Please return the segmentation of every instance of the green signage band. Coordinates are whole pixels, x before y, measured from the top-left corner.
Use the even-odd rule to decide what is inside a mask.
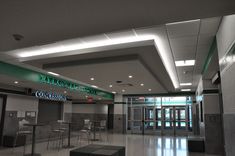
[[[98,96],[109,99],[113,99],[114,97],[115,96],[111,93],[97,89],[84,85],[73,82],[65,79],[59,78],[49,75],[36,71],[26,68],[11,64],[0,61],[0,74],[1,74],[17,78],[21,79],[26,80],[37,83],[42,83],[68,89],[74,91],[76,91],[93,95]]]

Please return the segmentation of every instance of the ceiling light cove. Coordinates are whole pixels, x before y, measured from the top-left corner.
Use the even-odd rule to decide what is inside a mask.
[[[191,83],[180,83],[180,86],[191,86],[193,84]]]
[[[91,87],[96,88],[98,88],[98,86],[92,85],[91,86]]]
[[[47,72],[50,74],[55,76],[59,76],[59,74],[52,72]]]
[[[191,89],[181,89],[181,91],[191,91]]]
[[[65,44],[63,41],[48,45],[43,46],[39,46],[25,49],[19,50],[17,51],[20,51],[16,54],[20,57],[30,57],[44,55],[52,54],[70,51],[78,50],[82,50],[86,49],[102,47],[123,44],[138,42],[143,41],[154,40],[154,35],[138,35],[134,36],[129,36],[112,39],[109,38],[97,41],[84,42],[80,43],[81,39],[72,39],[70,44],[68,41],[65,41]]]
[[[178,61],[175,61],[175,65],[178,67],[183,66],[194,66],[195,64],[195,60],[182,60]]]
[[[147,32],[144,33],[141,29],[135,30],[135,35],[125,36],[123,36],[115,38],[110,38],[107,33],[106,35],[105,33],[106,38],[98,41],[94,39],[94,40],[89,41],[81,42],[82,38],[78,38],[69,40],[62,41],[51,44],[40,46],[38,46],[27,48],[15,50],[11,52],[13,56],[21,58],[25,58],[45,55],[52,54],[63,53],[63,52],[76,51],[76,54],[81,54],[86,52],[87,50],[98,51],[102,50],[102,47],[106,47],[110,49],[117,49],[119,44],[120,45],[125,44],[128,48],[128,44],[141,42],[148,41],[153,41],[153,43],[156,48],[158,53],[161,58],[164,65],[168,73],[175,88],[179,88],[179,83],[171,51],[169,47],[169,44],[167,39],[166,41],[165,27],[158,30],[160,31],[155,33],[151,32],[150,31],[149,33],[147,29],[142,29]]]

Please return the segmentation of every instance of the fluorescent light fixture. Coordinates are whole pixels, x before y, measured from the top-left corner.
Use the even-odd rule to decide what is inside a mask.
[[[153,35],[143,35],[139,36],[133,36],[123,37],[112,39],[108,39],[96,41],[84,42],[81,43],[79,38],[78,40],[75,39],[70,42],[74,41],[74,43],[71,43],[63,44],[63,42],[60,43],[60,42],[48,45],[33,48],[29,48],[29,50],[25,50],[19,53],[18,54],[19,57],[28,57],[44,55],[51,54],[59,53],[64,52],[77,50],[81,50],[93,48],[103,47],[107,46],[123,44],[130,43],[138,42],[143,41],[153,40]]]
[[[188,86],[192,85],[192,83],[180,83],[180,86]]]
[[[52,72],[47,72],[50,74],[55,76],[59,76],[59,74]]]
[[[178,67],[179,66],[191,66],[195,65],[195,60],[182,60],[178,61],[175,61],[175,65]]]
[[[191,91],[191,89],[181,89],[181,91]]]
[[[144,86],[143,82],[142,84],[141,82],[140,86]]]
[[[18,57],[24,58],[37,56],[44,55],[53,54],[71,51],[75,51],[82,53],[83,51],[81,50],[89,50],[93,48],[99,48],[103,47],[114,46],[114,47],[118,45],[146,41],[154,41],[154,44],[170,77],[173,84],[175,88],[179,88],[179,84],[178,79],[173,60],[172,55],[168,52],[169,48],[168,49],[168,44],[165,44],[165,41],[158,36],[157,34],[151,33],[146,32],[146,33],[139,34],[134,30],[136,35],[132,36],[125,36],[117,38],[108,38],[97,41],[81,42],[81,38],[64,41],[58,42],[55,43],[42,46],[38,46],[27,48],[17,50],[13,51],[17,54]]]
[[[152,91],[152,89],[148,89],[148,91]]]
[[[133,78],[133,76],[131,75],[127,76],[130,78]]]
[[[18,84],[18,81],[14,81],[15,84]]]
[[[95,81],[94,80],[93,76],[92,78],[90,78],[91,81]]]
[[[92,85],[91,86],[91,87],[96,88],[98,88],[98,86]]]
[[[196,19],[194,20],[182,21],[178,22],[168,23],[165,25],[171,25],[182,24],[187,23],[196,22],[200,21],[200,19]]]
[[[116,94],[116,92],[114,91],[111,92],[114,94]]]

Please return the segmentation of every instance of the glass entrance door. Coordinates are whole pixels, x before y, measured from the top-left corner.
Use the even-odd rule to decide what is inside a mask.
[[[187,123],[186,116],[186,107],[175,107],[175,133],[177,133],[177,134],[186,132]]]
[[[155,116],[156,120],[155,127],[156,132],[161,132],[162,126],[162,112],[161,108],[156,108],[155,111]]]
[[[154,107],[144,107],[144,133],[154,133],[155,125],[154,127],[155,123],[155,116]]]
[[[162,108],[163,112],[163,118],[162,123],[163,121],[163,126],[162,131],[163,129],[163,134],[169,134],[178,135],[187,133],[187,127],[188,122],[187,115],[186,106],[165,106]]]
[[[174,134],[174,107],[168,107],[164,106],[162,109],[163,113],[163,117],[162,121],[163,127],[162,126],[163,134]]]
[[[132,133],[142,133],[143,129],[143,121],[142,123],[143,119],[143,116],[142,107],[132,107]]]

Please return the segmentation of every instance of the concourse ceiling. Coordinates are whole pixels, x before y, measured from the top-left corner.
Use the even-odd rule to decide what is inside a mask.
[[[115,2],[104,0],[97,2],[68,1],[62,0],[60,2],[54,0],[42,2],[0,2],[0,18],[2,21],[0,28],[1,35],[0,40],[0,60],[14,63],[18,63],[37,70],[49,71],[57,73],[64,77],[90,85],[98,86],[102,90],[110,92],[115,92],[119,94],[152,94],[178,92],[186,87],[178,84],[183,83],[192,83],[192,85],[187,87],[195,92],[206,58],[219,26],[222,16],[235,13],[235,3],[231,0],[225,2],[210,0],[206,2],[201,0],[196,0],[189,2],[185,0],[175,1],[149,1],[148,3],[139,0],[135,1]],[[126,37],[139,36],[144,34],[157,36],[157,38],[124,43],[120,44],[97,47],[93,47],[83,50],[75,50],[58,53],[20,58],[18,53],[53,46],[52,45],[78,43],[85,44],[103,40],[108,42],[109,40]],[[41,88],[33,83],[18,80],[23,83],[13,84],[14,79],[2,76],[0,79],[4,84],[21,87]],[[181,60],[195,60],[195,66],[179,67],[175,67],[175,61]],[[75,98],[83,98],[87,95],[78,95],[68,92],[68,95]],[[11,36],[14,34],[22,35],[22,40],[18,41]],[[55,91],[63,93],[64,89]],[[131,74],[133,78],[127,78]],[[117,81],[123,81],[118,84]],[[90,78],[94,78],[93,82]]]

